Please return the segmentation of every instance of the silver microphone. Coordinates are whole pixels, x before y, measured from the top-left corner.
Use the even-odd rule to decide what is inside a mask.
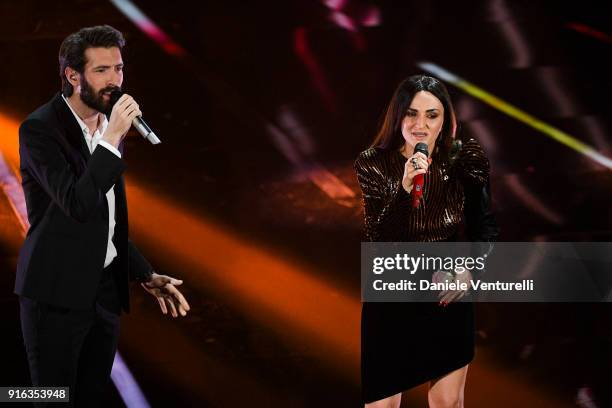
[[[140,134],[152,144],[157,144],[161,143],[161,142],[154,132],[150,128],[144,120],[140,117],[136,117],[133,121],[132,124]]]
[[[152,144],[158,144],[162,142],[160,140],[147,124],[142,117],[136,117],[132,123],[133,127],[147,140]],[[110,98],[111,108],[123,94],[123,92],[119,90],[113,90],[110,94]]]

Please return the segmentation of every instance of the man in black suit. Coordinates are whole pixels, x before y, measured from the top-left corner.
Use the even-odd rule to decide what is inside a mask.
[[[186,315],[189,305],[177,288],[183,281],[156,273],[128,238],[127,204],[122,174],[126,167],[122,159],[123,139],[134,118],[141,115],[138,104],[126,93],[111,107],[110,92],[121,88],[123,80],[123,64],[121,50],[125,43],[122,34],[110,26],[97,26],[82,29],[66,38],[60,47],[59,58],[62,92],[30,115],[19,128],[21,171],[30,227],[19,256],[15,290],[20,297],[22,328],[33,384],[37,386],[70,386],[71,404],[90,407],[98,402],[108,382],[117,345],[120,311],[129,312],[128,280],[135,279],[157,299],[165,315],[169,309],[173,317]]]

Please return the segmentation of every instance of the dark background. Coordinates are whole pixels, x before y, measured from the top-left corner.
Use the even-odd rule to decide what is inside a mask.
[[[422,71],[416,64],[429,60],[585,143],[610,159],[610,51],[612,30],[604,2],[508,1],[347,1],[339,12],[355,29],[342,28],[332,19],[333,9],[318,1],[137,1],[133,2],[185,52],[168,53],[110,2],[71,0],[60,2],[0,0],[0,148],[13,168],[16,161],[16,126],[32,110],[49,100],[59,89],[57,54],[62,38],[84,26],[109,24],[125,33],[125,90],[134,95],[163,144],[155,148],[133,134],[126,154],[132,238],[160,272],[183,278],[193,311],[187,318],[170,322],[140,288],[134,288],[134,312],[123,318],[120,351],[152,406],[359,406],[359,246],[362,223],[360,193],[352,168],[353,159],[371,142],[383,110],[399,80]],[[576,406],[578,396],[590,395],[599,407],[608,406],[611,338],[609,305],[490,305],[478,305],[479,334],[477,356],[470,369],[466,394],[467,406]],[[480,140],[491,162],[493,198],[504,241],[611,241],[611,170],[448,84],[464,132]],[[26,385],[29,378],[20,336],[16,298],[12,293],[16,258],[23,235],[5,196],[0,196],[0,296],[5,354],[0,385]],[[426,387],[407,392],[403,406],[424,406]],[[121,406],[120,396],[112,390],[107,404]],[[587,33],[574,24],[589,26]]]

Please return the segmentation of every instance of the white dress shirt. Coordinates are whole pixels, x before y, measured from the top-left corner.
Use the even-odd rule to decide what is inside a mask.
[[[64,96],[62,95],[64,100],[73,114],[82,130],[85,140],[91,154],[95,150],[98,145],[103,146],[120,158],[121,158],[121,154],[116,148],[105,141],[101,140],[104,133],[107,127],[108,123],[105,115],[101,114],[103,119],[102,123],[98,127],[93,135],[91,135],[88,127],[72,108]],[[109,265],[117,255],[117,251],[112,241],[114,235],[115,221],[115,203],[114,184],[106,194],[108,205],[109,224],[108,233],[108,241],[106,255],[104,263],[105,268]]]

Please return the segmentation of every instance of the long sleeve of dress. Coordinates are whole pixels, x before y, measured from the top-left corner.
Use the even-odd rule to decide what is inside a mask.
[[[493,250],[493,243],[499,238],[499,229],[493,212],[491,208],[491,197],[489,179],[489,162],[485,155],[483,150],[475,139],[471,138],[464,143],[456,162],[458,173],[463,185],[465,197],[464,215],[467,235],[470,241],[474,242],[472,256],[482,256],[487,255]]]
[[[365,236],[368,241],[393,241],[394,232],[401,223],[401,216],[410,210],[405,204],[408,200],[409,195],[401,185],[401,176],[393,173],[398,171],[391,166],[388,159],[383,152],[371,148],[361,153],[355,162],[354,166],[362,193],[365,216]]]
[[[463,144],[455,161],[455,167],[457,175],[462,182],[464,186],[469,184],[476,185],[483,185],[487,183],[489,179],[490,165],[485,153],[479,143],[473,138],[469,138]]]

